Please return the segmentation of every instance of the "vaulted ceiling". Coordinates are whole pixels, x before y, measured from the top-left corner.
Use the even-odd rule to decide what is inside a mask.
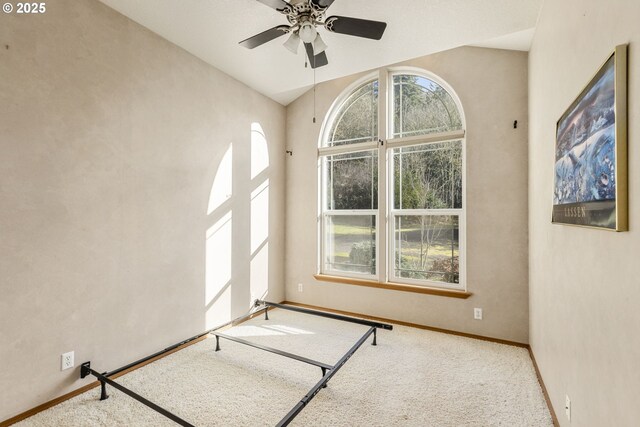
[[[328,46],[327,53],[329,64],[316,70],[315,79],[319,82],[465,45],[528,50],[542,0],[335,0],[326,16],[339,15],[388,22],[383,39],[378,41],[331,33],[323,29],[319,30]],[[267,29],[287,23],[285,16],[255,0],[100,0],[104,3],[203,60],[269,97],[285,105],[306,91],[314,81],[314,72],[305,66],[304,48],[294,55],[282,46],[287,37],[282,37],[252,50],[240,46],[238,42]]]

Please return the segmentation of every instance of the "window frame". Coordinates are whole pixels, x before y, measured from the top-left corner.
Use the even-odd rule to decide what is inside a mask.
[[[395,283],[414,286],[455,291],[467,291],[466,262],[466,121],[460,100],[453,88],[437,75],[422,69],[413,67],[392,67],[380,69],[357,80],[342,91],[332,104],[320,130],[318,145],[318,207],[317,274],[322,275],[377,281],[379,283]],[[378,203],[377,210],[355,210],[363,215],[375,215],[376,231],[376,275],[371,275],[325,269],[325,259],[327,244],[326,216],[348,212],[325,209],[327,200],[325,160],[328,156],[369,150],[378,149]],[[396,148],[460,140],[461,148],[462,209],[427,209],[411,210],[394,208],[393,155]],[[455,283],[395,277],[395,216],[408,214],[420,214],[442,216],[453,215],[458,217],[458,237],[459,283]],[[398,75],[413,75],[431,80],[442,87],[450,96],[454,102],[461,121],[461,130],[405,137],[393,138],[394,100],[393,78]],[[376,80],[378,81],[378,140],[374,141],[334,146],[326,144],[342,104],[359,88]]]

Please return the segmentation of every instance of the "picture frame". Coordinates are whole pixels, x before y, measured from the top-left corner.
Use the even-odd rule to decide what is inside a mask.
[[[556,123],[556,131],[552,223],[593,228],[614,231],[628,231],[627,112],[627,45],[618,45],[587,85]]]

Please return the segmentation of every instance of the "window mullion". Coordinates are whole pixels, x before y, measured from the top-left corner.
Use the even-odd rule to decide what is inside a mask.
[[[448,209],[444,208],[442,209],[392,209],[391,212],[394,215],[415,215],[419,216],[424,215],[442,215],[461,216],[463,213],[463,209],[457,208],[452,208]]]
[[[379,282],[386,282],[388,275],[387,269],[388,265],[387,255],[388,235],[388,193],[387,188],[388,180],[387,176],[388,166],[388,162],[385,141],[388,135],[389,89],[389,72],[384,68],[380,70],[378,82],[378,132],[379,136],[378,169],[378,206],[376,242],[377,271]]]
[[[465,130],[454,130],[456,131],[451,131],[439,133],[398,138],[394,138],[387,141],[388,148],[398,148],[408,146],[421,145],[461,140],[465,138]]]
[[[337,155],[355,152],[359,152],[371,150],[376,149],[378,145],[378,141],[368,141],[354,144],[342,145],[327,147],[323,147],[318,149],[318,156],[326,156]]]
[[[323,213],[327,216],[351,216],[372,215],[378,215],[378,209],[356,209],[354,210],[327,210]]]

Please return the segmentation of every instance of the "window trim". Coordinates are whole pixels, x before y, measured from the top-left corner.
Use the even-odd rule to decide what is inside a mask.
[[[323,274],[314,274],[314,279],[318,281],[325,282],[362,286],[380,289],[385,289],[408,292],[448,297],[466,299],[474,294],[466,291],[419,285],[402,284],[390,282],[380,282],[377,280],[365,280],[357,278],[352,278],[344,276],[335,276]]]
[[[466,119],[459,96],[451,86],[437,75],[426,70],[414,67],[387,67],[366,75],[355,81],[344,89],[331,105],[320,130],[318,142],[318,215],[317,266],[315,278],[319,280],[361,285],[423,293],[441,294],[447,293],[459,294],[468,299],[466,268],[466,214],[467,208],[466,155]],[[435,215],[454,215],[458,217],[459,230],[458,243],[459,269],[459,284],[418,279],[395,278],[395,256],[394,216],[399,210],[393,209],[393,178],[392,174],[393,150],[397,148],[433,143],[449,142],[450,141],[462,141],[462,209],[426,210],[411,210],[417,212],[431,212]],[[325,179],[323,163],[326,156],[369,150],[378,149],[378,207],[376,216],[376,276],[325,269],[326,231],[325,211],[326,193],[323,185]],[[461,130],[397,138],[393,138],[393,108],[394,102],[393,77],[397,75],[413,75],[431,80],[445,89],[454,102],[461,121]],[[341,105],[359,88],[376,80],[378,81],[378,141],[373,141],[335,146],[324,146],[328,134],[336,119]],[[401,210],[405,214],[410,210]]]

